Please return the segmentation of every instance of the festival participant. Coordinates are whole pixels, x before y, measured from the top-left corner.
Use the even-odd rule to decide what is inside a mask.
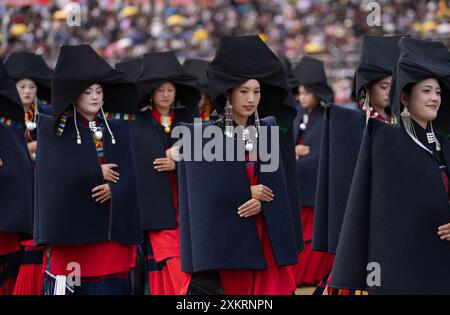
[[[333,101],[333,92],[327,83],[323,62],[306,55],[294,69],[293,74],[298,84],[296,91],[303,113],[303,119],[295,136],[296,143],[295,152],[297,160],[297,170],[299,186],[301,213],[301,219],[303,226],[303,239],[305,243],[304,251],[298,255],[298,263],[295,268],[296,282],[298,286],[315,285],[324,277],[331,267],[332,263],[332,256],[326,253],[313,251],[311,246],[318,170],[323,121],[326,105]]]
[[[36,171],[36,201],[34,239],[36,244],[48,245],[44,262],[46,268],[44,282],[44,294],[102,295],[107,294],[132,294],[130,273],[135,265],[137,244],[142,242],[142,226],[138,200],[131,134],[128,122],[117,119],[113,120],[106,119],[104,111],[121,114],[136,111],[136,87],[129,82],[126,75],[113,69],[87,45],[74,46],[62,46],[52,79],[52,118],[41,115],[38,121],[38,145]],[[130,115],[122,114],[126,118]]]
[[[10,79],[2,62],[0,62],[0,188],[0,234],[0,295],[9,295],[13,292],[20,265],[22,252],[20,242],[22,237],[30,238],[33,231],[33,175],[32,162],[29,155],[25,139],[23,135],[25,131],[23,120],[23,108],[14,81]]]
[[[182,273],[180,263],[178,194],[176,168],[172,155],[173,151],[171,147],[174,142],[171,136],[172,129],[183,122],[192,122],[197,111],[200,94],[197,87],[197,79],[187,74],[180,64],[174,53],[170,52],[146,53],[142,60],[141,70],[136,80],[140,97],[138,101],[140,111],[132,125],[139,192],[139,201],[143,216],[144,237],[147,245],[147,250],[150,294],[165,295],[180,294],[186,275]]]
[[[292,267],[297,261],[297,245],[284,172],[278,149],[279,139],[272,137],[276,124],[274,117],[259,119],[259,115],[268,116],[282,106],[287,95],[287,85],[286,76],[279,60],[257,35],[237,37],[223,37],[214,59],[208,68],[208,76],[215,107],[224,114],[222,119],[199,126],[186,125],[193,134],[196,127],[205,130],[213,126],[219,145],[215,146],[218,154],[223,153],[222,160],[187,160],[183,158],[186,147],[180,150],[179,172],[182,268],[192,276],[185,287],[191,295],[202,294],[251,295],[269,294],[290,295],[296,290]],[[261,159],[262,147],[273,154],[272,158],[280,162],[272,170],[270,161]],[[203,152],[208,148],[203,142]],[[229,146],[235,149],[227,152]],[[225,159],[229,154],[233,159]]]
[[[449,236],[449,195],[448,162],[450,158],[450,146],[448,135],[450,128],[448,103],[450,78],[450,53],[441,42],[418,40],[404,37],[399,41],[400,55],[393,74],[390,101],[393,115],[400,121],[400,126],[391,126],[377,119],[371,119],[366,127],[346,209],[331,279],[331,287],[338,289],[363,290],[371,294],[450,294],[450,286],[446,280],[450,279],[448,242]]]

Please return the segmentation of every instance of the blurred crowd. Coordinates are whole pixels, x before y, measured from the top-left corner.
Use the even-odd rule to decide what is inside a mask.
[[[259,0],[103,0],[78,0],[81,9],[80,26],[69,26],[66,19],[71,17],[67,0],[1,0],[0,4],[1,44],[0,56],[4,58],[12,51],[25,50],[41,53],[50,65],[55,65],[59,45],[89,43],[113,65],[126,56],[137,56],[149,51],[175,50],[180,60],[191,58],[213,58],[220,35],[233,35],[259,34],[278,55],[286,55],[294,65],[306,53],[314,55],[325,62],[330,81],[335,90],[337,103],[347,103],[351,90],[351,81],[359,56],[361,35],[365,34],[376,35],[409,34],[413,37],[439,39],[450,44],[450,13],[447,0],[381,0],[375,1],[353,0]],[[381,8],[380,26],[368,26],[367,17],[374,9],[373,3]]]

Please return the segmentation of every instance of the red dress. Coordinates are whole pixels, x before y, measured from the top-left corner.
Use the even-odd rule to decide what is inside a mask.
[[[0,232],[0,295],[11,295],[13,292],[17,274],[21,248],[17,233],[9,232]]]
[[[136,250],[136,246],[130,245],[125,245],[110,241],[92,244],[75,246],[58,245],[52,246],[52,248],[48,263],[50,273],[54,275],[67,275],[73,270],[67,270],[68,264],[72,262],[76,262],[80,265],[82,281],[80,286],[83,286],[83,282],[94,283],[113,278],[127,279],[130,271],[135,265]],[[102,153],[102,140],[94,140],[96,145],[100,164],[104,164],[104,159]],[[79,123],[88,128],[89,121],[79,114],[78,119]]]
[[[151,254],[150,252],[148,259],[151,263],[149,269],[149,286],[150,294],[155,295],[178,295],[183,294],[183,286],[186,282],[188,275],[181,271],[180,250],[179,212],[178,201],[178,197],[177,178],[176,171],[169,171],[169,179],[171,187],[173,204],[176,211],[177,229],[154,230],[150,231],[148,236]],[[159,124],[161,124],[161,115],[154,107],[151,111],[152,118]],[[172,123],[175,117],[172,110],[170,116]]]
[[[331,269],[334,259],[334,255],[325,252],[313,251],[311,245],[314,220],[314,207],[309,207],[303,206],[301,209],[301,216],[303,231],[304,249],[298,256],[298,262],[294,268],[296,285],[317,285],[327,274]],[[302,139],[300,135],[297,145],[302,144]]]

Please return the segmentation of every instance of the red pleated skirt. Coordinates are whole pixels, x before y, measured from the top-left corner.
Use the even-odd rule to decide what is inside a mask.
[[[303,207],[301,213],[303,229],[303,237],[305,244],[304,251],[298,255],[298,263],[294,268],[296,285],[300,286],[309,285],[314,286],[318,284],[330,271],[332,267],[334,259],[334,255],[324,252],[313,251],[311,242],[312,240],[312,234],[314,218],[314,208],[310,207]]]
[[[148,235],[147,258],[149,274],[148,276],[149,282],[149,293],[152,295],[178,295],[185,294],[185,290],[183,290],[189,275],[181,271],[181,267],[179,243],[179,229],[170,230],[152,231]]]
[[[24,250],[19,271],[16,282],[13,294],[16,295],[42,295],[43,289],[44,270],[43,265],[44,250],[40,247],[35,247],[32,240],[23,242],[22,243]]]

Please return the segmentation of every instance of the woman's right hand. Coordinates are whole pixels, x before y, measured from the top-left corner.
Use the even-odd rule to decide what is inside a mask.
[[[298,160],[300,157],[308,155],[310,152],[310,147],[305,145],[296,145],[295,147],[295,151],[296,159]]]
[[[257,185],[254,185],[250,186],[252,197],[253,198],[263,202],[269,202],[273,201],[273,199],[274,195],[272,190],[266,186],[265,186],[261,184]]]
[[[121,175],[117,172],[113,170],[113,168],[117,168],[119,166],[116,164],[102,164],[101,166],[104,180],[107,181],[109,181],[113,183],[117,183],[119,181],[119,177]]]

